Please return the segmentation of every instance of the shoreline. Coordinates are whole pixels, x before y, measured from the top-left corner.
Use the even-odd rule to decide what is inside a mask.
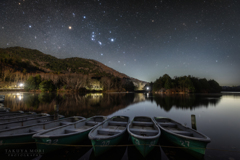
[[[23,89],[0,89],[0,92],[21,92],[36,93],[81,93],[79,94],[84,93],[143,93],[147,92],[143,90],[144,91],[116,91],[112,90],[108,91],[94,91],[94,90],[92,91],[80,92],[76,90],[62,90],[50,92],[49,91],[45,92],[43,92],[40,90],[35,90],[27,91]]]

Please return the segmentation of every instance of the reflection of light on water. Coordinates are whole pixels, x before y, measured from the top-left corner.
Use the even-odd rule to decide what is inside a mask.
[[[94,99],[99,98],[103,96],[103,93],[90,93],[85,95],[86,99],[88,97],[90,97]]]
[[[21,93],[17,93],[12,97],[17,98],[20,100],[24,99],[23,98],[23,94]]]
[[[147,98],[149,98],[149,93],[147,93]]]

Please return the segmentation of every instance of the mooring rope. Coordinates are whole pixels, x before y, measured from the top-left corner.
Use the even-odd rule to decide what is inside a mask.
[[[166,148],[183,149],[190,149],[188,148],[195,149],[200,149],[213,150],[218,151],[231,152],[240,153],[240,151],[228,150],[212,148],[208,148],[194,147],[185,147],[169,146],[156,145],[150,144],[138,144],[141,146],[150,146]],[[48,145],[64,146],[69,147],[92,147],[92,145],[81,145],[65,144],[49,143],[33,142],[28,142],[24,143],[7,143],[1,144],[5,146],[6,145],[13,145],[30,144],[35,144],[33,143]],[[133,144],[127,144],[123,145],[94,145],[97,147],[131,147],[136,145]]]

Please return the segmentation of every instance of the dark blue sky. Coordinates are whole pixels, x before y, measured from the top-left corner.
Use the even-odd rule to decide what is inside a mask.
[[[97,60],[114,69],[135,78],[146,81],[152,81],[166,73],[172,77],[177,76],[190,75],[201,78],[214,79],[221,85],[240,85],[240,76],[239,72],[240,64],[240,2],[236,0],[178,0],[174,1],[170,0],[147,1],[111,0],[74,0],[0,0],[0,47],[3,48],[15,46],[25,47],[39,50],[46,54],[50,54],[59,58],[74,57],[79,57],[93,59]]]

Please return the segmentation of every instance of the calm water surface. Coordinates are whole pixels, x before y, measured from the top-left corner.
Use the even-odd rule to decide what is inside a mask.
[[[142,115],[151,117],[156,116],[168,117],[181,123],[191,128],[191,116],[193,113],[196,117],[197,125],[197,130],[211,138],[211,143],[208,144],[205,156],[203,159],[220,159],[235,160],[240,159],[240,92],[227,92],[219,94],[207,94],[185,95],[152,95],[140,93],[139,94],[129,93],[118,93],[104,94],[100,93],[83,95],[71,94],[65,94],[33,93],[1,92],[0,94],[5,96],[4,106],[10,108],[14,111],[21,110],[25,111],[46,112],[52,114],[54,113],[54,105],[59,104],[59,113],[67,117],[77,115],[86,117],[90,117],[96,115],[104,115],[110,117],[114,115],[125,115],[131,118]],[[133,147],[120,148],[111,150],[105,157],[97,158],[92,155],[90,148],[80,149],[66,149],[62,152],[58,151],[58,155],[65,159],[112,159],[114,154],[119,159],[129,159],[142,158]],[[197,159],[176,148],[161,138],[160,143],[162,150],[156,147],[147,159]],[[52,155],[37,157],[43,159],[51,159],[54,155],[56,159],[56,152]],[[131,143],[127,140],[126,144]]]

